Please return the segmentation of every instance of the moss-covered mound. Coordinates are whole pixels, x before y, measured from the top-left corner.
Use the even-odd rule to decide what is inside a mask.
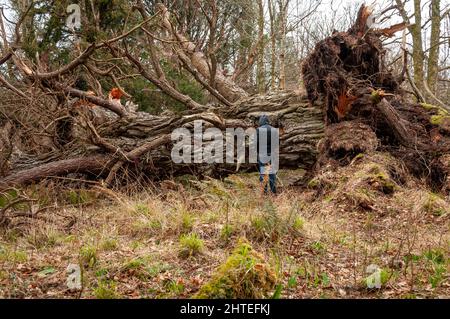
[[[200,290],[194,297],[201,299],[241,299],[266,298],[273,289],[275,285],[276,279],[275,273],[260,254],[255,251],[247,241],[241,240],[233,252],[228,258],[225,263],[220,266],[215,274],[209,282],[202,286]]]

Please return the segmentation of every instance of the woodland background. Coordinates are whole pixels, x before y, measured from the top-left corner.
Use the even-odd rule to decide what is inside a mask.
[[[244,0],[132,1],[110,0],[59,1],[1,0],[0,21],[0,298],[56,297],[61,298],[362,298],[437,298],[449,296],[450,86],[450,2],[442,0],[382,0],[366,5],[359,1]],[[275,197],[262,196],[256,169],[251,165],[174,165],[170,159],[170,132],[177,127],[192,129],[192,121],[201,119],[206,127],[251,127],[263,112],[282,130],[279,181],[281,193]],[[66,28],[67,7],[74,2],[81,7],[81,29]],[[67,288],[68,265],[82,267],[82,289]],[[377,289],[368,285],[375,277],[381,281]]]

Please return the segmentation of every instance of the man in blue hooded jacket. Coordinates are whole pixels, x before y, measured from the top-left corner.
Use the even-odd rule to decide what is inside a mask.
[[[279,135],[278,130],[270,125],[269,119],[266,115],[262,115],[259,119],[259,126],[256,130],[257,151],[258,167],[260,175],[260,182],[264,184],[264,194],[268,193],[268,183],[272,193],[276,195],[276,169],[274,161],[274,156],[278,156],[278,149]],[[268,174],[268,180],[263,177]]]

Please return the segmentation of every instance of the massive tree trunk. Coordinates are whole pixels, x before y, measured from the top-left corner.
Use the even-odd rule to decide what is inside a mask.
[[[143,112],[131,112],[122,117],[114,115],[111,121],[97,123],[97,128],[90,122],[86,122],[86,113],[77,117],[71,128],[72,139],[83,142],[71,153],[62,153],[59,158],[52,157],[51,163],[46,159],[27,160],[23,164],[21,158],[16,158],[13,164],[16,169],[0,181],[0,188],[16,185],[23,185],[49,177],[73,174],[88,174],[97,178],[106,178],[109,183],[120,168],[135,170],[160,178],[164,178],[185,173],[195,173],[201,175],[221,175],[236,171],[238,164],[174,164],[170,156],[172,145],[171,134],[174,129],[185,127],[191,130],[194,121],[201,120],[204,128],[213,126],[224,130],[228,127],[237,128],[254,127],[260,114],[266,114],[274,125],[281,128],[280,145],[280,167],[301,168],[310,169],[316,161],[316,145],[323,136],[324,128],[322,108],[311,106],[305,95],[291,90],[271,95],[258,95],[244,99],[230,108],[212,108],[205,112],[193,112],[178,116],[156,116]],[[255,166],[245,162],[239,165],[241,170],[251,169]],[[79,149],[89,150],[81,155]],[[97,116],[101,109],[96,109]]]

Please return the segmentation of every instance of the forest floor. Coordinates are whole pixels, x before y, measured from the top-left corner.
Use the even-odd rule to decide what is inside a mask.
[[[42,213],[42,217],[14,229],[3,230],[0,236],[0,298],[192,298],[227,259],[241,237],[245,237],[276,275],[276,284],[268,296],[278,298],[450,298],[450,214],[450,202],[421,186],[421,182],[404,175],[394,159],[384,153],[356,156],[350,165],[327,170],[313,178],[305,189],[288,186],[289,180],[302,171],[279,172],[280,194],[275,197],[262,196],[257,174],[237,174],[220,181],[210,179],[199,181],[185,177],[175,182],[164,182],[160,190],[128,195],[99,188],[58,191],[58,199],[51,209]],[[83,291],[70,291],[66,286],[67,267],[70,263],[81,264],[83,268]],[[381,288],[369,289],[365,280],[374,264],[381,277]],[[48,186],[34,189],[42,199],[51,194]]]

